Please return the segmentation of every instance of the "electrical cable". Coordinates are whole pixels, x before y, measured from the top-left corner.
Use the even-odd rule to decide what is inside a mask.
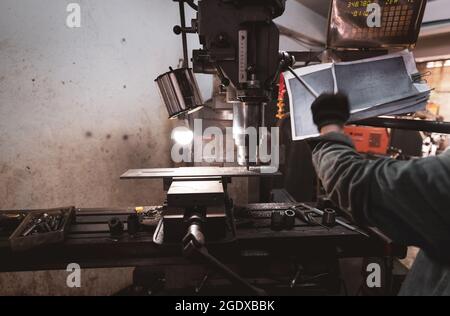
[[[193,9],[196,11],[198,11],[198,4],[197,6],[194,2],[194,0],[185,0],[188,5]]]

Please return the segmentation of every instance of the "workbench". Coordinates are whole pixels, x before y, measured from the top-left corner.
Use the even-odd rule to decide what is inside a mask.
[[[13,252],[9,247],[8,236],[0,236],[0,272],[65,269],[68,263],[76,262],[84,268],[127,267],[145,266],[156,264],[188,263],[189,261],[182,257],[180,244],[157,245],[154,241],[154,230],[150,229],[131,237],[125,232],[119,240],[111,239],[107,222],[112,217],[118,217],[126,223],[127,216],[135,212],[134,208],[114,209],[76,209],[76,216],[64,243],[46,246],[22,252]],[[206,244],[209,251],[225,262],[230,263],[253,254],[275,257],[279,260],[299,256],[309,260],[316,260],[329,254],[328,250],[334,253],[340,258],[402,256],[404,252],[403,247],[393,247],[378,237],[368,237],[338,225],[330,229],[319,226],[312,227],[298,221],[293,230],[276,232],[270,229],[270,219],[265,216],[257,216],[251,220],[236,218],[236,236]],[[274,210],[280,210],[288,208],[293,205],[287,203],[255,204],[243,207],[255,214]]]

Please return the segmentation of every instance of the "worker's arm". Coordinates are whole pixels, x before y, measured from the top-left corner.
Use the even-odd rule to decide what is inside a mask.
[[[331,199],[343,209],[347,211],[358,221],[363,224],[377,227],[394,240],[405,245],[415,245],[421,247],[432,256],[450,258],[450,151],[440,156],[406,162],[389,159],[381,159],[374,161],[366,160],[354,150],[351,140],[340,132],[340,124],[330,124],[320,126],[323,136],[317,139],[313,154],[313,159],[318,175]]]

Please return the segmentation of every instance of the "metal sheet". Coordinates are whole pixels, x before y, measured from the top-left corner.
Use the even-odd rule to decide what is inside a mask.
[[[270,173],[270,167],[251,167],[248,169],[244,167],[183,167],[181,168],[167,168],[145,169],[133,169],[129,170],[121,176],[121,179],[150,179],[173,178],[194,178],[217,177],[260,177],[281,175],[281,172]]]

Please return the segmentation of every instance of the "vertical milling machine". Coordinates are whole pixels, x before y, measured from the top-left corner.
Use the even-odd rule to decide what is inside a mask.
[[[184,58],[183,68],[189,70],[188,63],[187,33],[198,34],[202,49],[194,50],[192,54],[193,73],[214,74],[220,78],[222,92],[226,90],[227,102],[233,104],[233,135],[237,150],[237,160],[240,165],[258,165],[259,128],[265,126],[264,107],[270,101],[275,100],[277,91],[275,84],[281,70],[279,66],[279,31],[273,20],[282,15],[285,9],[285,0],[242,0],[238,1],[222,0],[199,0],[197,6],[194,1],[174,0],[180,4],[181,26],[174,26],[174,33],[182,35]],[[167,108],[173,107],[173,103],[181,103],[178,113],[188,113],[200,105],[198,99],[198,87],[190,75],[185,76],[181,83],[179,75],[174,76],[165,82],[157,81]],[[191,21],[191,26],[186,26],[184,7],[185,3],[197,10],[197,17]]]

